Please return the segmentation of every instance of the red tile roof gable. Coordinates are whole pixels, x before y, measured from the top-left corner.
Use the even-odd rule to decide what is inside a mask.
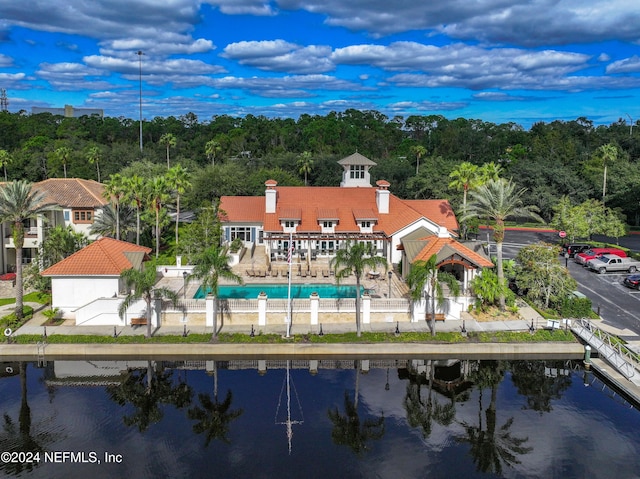
[[[96,241],[79,251],[43,271],[40,275],[47,276],[119,276],[122,271],[129,269],[133,266],[124,253],[138,252],[147,255],[151,252],[151,248],[137,245],[105,237]]]

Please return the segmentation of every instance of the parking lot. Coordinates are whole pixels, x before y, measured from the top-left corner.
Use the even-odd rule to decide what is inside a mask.
[[[570,274],[578,281],[578,290],[591,299],[594,309],[599,310],[603,320],[620,329],[628,329],[640,335],[640,291],[627,288],[621,282],[629,273],[621,274],[612,273],[604,274],[597,274],[577,264],[570,258],[567,263]],[[507,231],[503,248],[504,258],[514,258],[522,246],[540,241],[556,243],[558,239],[557,234],[544,232]],[[640,249],[640,237],[636,236],[621,239],[620,244],[638,250]],[[559,256],[560,263],[565,265],[565,259]],[[484,234],[479,238],[484,239]]]

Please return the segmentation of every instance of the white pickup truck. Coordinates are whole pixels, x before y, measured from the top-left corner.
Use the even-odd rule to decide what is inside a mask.
[[[609,272],[621,272],[625,271],[631,273],[633,273],[640,269],[640,261],[634,260],[633,258],[625,257],[622,258],[615,255],[602,255],[602,256],[592,259],[587,262],[587,267],[592,270],[602,274]]]

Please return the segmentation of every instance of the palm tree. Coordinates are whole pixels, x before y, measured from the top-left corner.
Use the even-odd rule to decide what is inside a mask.
[[[11,225],[12,236],[16,253],[16,301],[15,314],[18,321],[22,320],[23,316],[23,267],[22,263],[25,232],[25,221],[37,218],[40,214],[53,209],[55,205],[48,205],[44,203],[45,195],[36,190],[32,190],[32,186],[28,181],[21,180],[5,184],[0,190],[0,223],[8,221]]]
[[[482,166],[479,170],[480,180],[480,184],[483,184],[490,180],[498,180],[503,169],[502,166],[493,162],[489,162],[482,165]]]
[[[428,294],[430,301],[430,306],[425,308],[425,319],[429,324],[430,330],[433,337],[436,333],[435,319],[436,317],[436,303],[439,308],[443,307],[445,303],[444,286],[446,285],[453,296],[457,298],[459,294],[459,286],[455,277],[449,273],[438,270],[437,257],[434,253],[427,261],[419,260],[412,264],[407,280],[407,283],[410,289],[410,297],[415,302],[422,300],[424,293]],[[432,311],[429,316],[429,309]]]
[[[308,173],[309,175],[313,169],[314,160],[312,158],[312,154],[308,151],[304,151],[299,157],[297,162],[298,170],[301,174],[304,174],[304,178],[305,186],[307,186]]]
[[[214,296],[213,329],[212,342],[217,340],[218,331],[217,324],[219,280],[224,279],[234,282],[238,284],[242,284],[242,278],[233,272],[229,264],[228,246],[219,246],[214,244],[205,250],[196,260],[196,265],[193,269],[191,274],[187,276],[187,282],[194,278],[202,281],[201,288],[210,292]]]
[[[176,147],[176,136],[170,133],[165,133],[167,134],[162,135],[160,139],[160,143],[166,146],[167,169],[170,170],[170,156],[169,152],[171,147]]]
[[[127,205],[123,205],[117,210],[110,204],[104,207],[100,215],[96,215],[94,222],[90,227],[91,234],[107,237],[115,238],[119,227],[121,237],[126,239],[131,231],[135,228],[134,210]]]
[[[467,194],[469,190],[474,188],[480,184],[480,174],[478,166],[468,162],[464,162],[451,172],[449,176],[452,180],[449,184],[449,188],[463,191],[463,201],[462,216],[464,217],[466,213],[467,198]],[[463,223],[462,232],[462,237],[466,239],[467,233],[466,223]]]
[[[187,411],[189,419],[199,421],[199,422],[193,425],[193,431],[197,434],[205,433],[205,448],[209,445],[212,439],[218,439],[225,443],[230,444],[228,437],[230,423],[243,414],[243,409],[230,410],[233,398],[232,391],[228,390],[224,401],[220,402],[218,398],[217,375],[217,367],[215,359],[212,364],[214,368],[213,375],[214,381],[213,402],[208,394],[197,394],[201,407],[195,406]]]
[[[156,220],[155,225],[155,235],[156,245],[155,256],[157,260],[159,255],[160,239],[160,215],[163,206],[170,198],[169,191],[171,191],[165,176],[162,176],[151,179],[146,190],[148,196],[147,198],[150,208],[154,211]]]
[[[118,311],[120,318],[124,318],[128,308],[137,300],[142,299],[146,302],[146,315],[147,331],[145,336],[148,338],[152,335],[151,326],[152,312],[151,303],[153,299],[159,299],[165,297],[175,304],[178,300],[178,296],[176,292],[165,287],[156,287],[157,275],[155,264],[147,261],[143,269],[129,269],[122,272],[120,276],[129,292],[120,305]]]
[[[212,160],[212,166],[215,166],[215,159],[217,152],[221,151],[222,147],[219,141],[211,140],[206,143],[205,148],[205,153],[208,158]]]
[[[416,175],[418,175],[420,158],[424,156],[427,152],[426,148],[424,146],[420,145],[416,145],[411,148],[411,150],[416,156]]]
[[[97,146],[93,146],[88,149],[86,156],[87,161],[91,164],[95,164],[97,171],[97,181],[101,183],[101,177],[100,172],[99,163],[102,158],[102,154],[100,148]]]
[[[129,204],[135,208],[136,212],[136,244],[140,245],[140,217],[146,195],[147,184],[145,183],[144,179],[135,174],[134,175],[125,179],[124,188],[124,199],[129,202]]]
[[[336,256],[330,261],[330,267],[334,270],[336,281],[339,285],[342,280],[347,278],[353,273],[356,278],[356,317],[357,337],[361,336],[360,310],[361,302],[361,280],[366,269],[376,270],[378,266],[384,266],[386,272],[388,268],[386,259],[376,255],[372,245],[364,242],[353,242],[347,241],[344,248],[337,249]]]
[[[180,210],[180,198],[186,191],[186,190],[192,186],[189,180],[189,172],[179,164],[171,168],[167,173],[167,181],[175,193],[176,197],[176,210],[175,233],[175,237],[176,245],[178,245],[179,237],[178,235]]]
[[[116,239],[120,241],[120,225],[119,221],[120,217],[120,204],[125,192],[125,179],[118,173],[111,175],[110,176],[109,180],[105,183],[104,196],[112,202],[115,207],[116,213]]]
[[[6,166],[13,162],[13,158],[6,150],[2,149],[0,149],[0,164],[3,168],[4,172],[4,178],[6,183],[7,179],[7,173]]]
[[[72,152],[69,147],[59,147],[54,152],[54,157],[63,164],[63,168],[64,174],[64,178],[67,178],[67,163]]]
[[[511,180],[500,178],[491,180],[471,192],[472,202],[468,205],[467,214],[461,219],[476,218],[486,218],[494,221],[494,238],[497,250],[497,272],[499,284],[504,287],[503,253],[502,249],[504,240],[505,222],[509,217],[530,218],[539,221],[543,221],[537,213],[538,209],[536,206],[523,206],[522,198],[527,188],[516,190],[516,184]],[[505,295],[503,287],[501,289],[499,299],[500,310],[505,311]]]
[[[601,157],[603,166],[603,182],[602,199],[602,203],[605,204],[606,191],[607,179],[607,169],[608,165],[615,162],[618,158],[618,151],[617,147],[613,144],[610,143],[605,145],[600,146],[597,151]]]

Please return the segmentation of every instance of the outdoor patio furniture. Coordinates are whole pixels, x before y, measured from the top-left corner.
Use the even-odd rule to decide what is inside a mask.
[[[310,271],[310,275],[312,278],[316,278],[317,276],[317,270],[314,269]]]
[[[308,277],[307,276],[307,272],[306,269],[303,269],[301,272],[301,276],[304,278]]]
[[[322,276],[325,278],[329,278],[329,271],[325,270],[322,270]]]
[[[277,269],[273,269],[271,272],[271,277],[276,278],[278,277],[278,271]]]

